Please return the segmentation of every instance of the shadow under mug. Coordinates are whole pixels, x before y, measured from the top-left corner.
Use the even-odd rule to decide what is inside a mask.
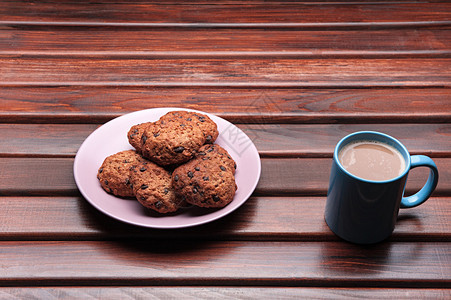
[[[338,142],[334,151],[325,212],[325,220],[330,229],[337,235],[347,241],[359,244],[370,244],[382,241],[389,237],[394,229],[398,214],[399,208],[410,208],[421,204],[429,198],[438,183],[438,170],[432,159],[423,155],[410,155],[404,145],[394,138],[383,133],[371,131],[362,131],[350,134]],[[383,181],[376,181],[363,179],[352,174],[345,169],[338,158],[338,154],[343,147],[354,141],[376,141],[390,145],[401,153],[405,161],[405,170],[398,176],[392,179]],[[415,194],[408,197],[403,197],[408,174],[410,170],[419,166],[428,167],[430,171],[426,184]]]

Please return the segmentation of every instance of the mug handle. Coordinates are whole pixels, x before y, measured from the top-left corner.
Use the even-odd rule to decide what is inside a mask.
[[[436,187],[438,182],[438,170],[434,161],[430,158],[426,156],[422,155],[415,155],[411,157],[411,169],[422,166],[430,168],[430,172],[426,184],[418,192],[411,196],[402,198],[400,208],[411,208],[419,205],[426,201],[429,198]]]

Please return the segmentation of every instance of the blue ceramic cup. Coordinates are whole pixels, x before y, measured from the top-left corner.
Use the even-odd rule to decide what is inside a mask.
[[[432,159],[422,155],[410,155],[404,145],[394,138],[382,133],[370,131],[363,131],[350,134],[339,141],[335,148],[334,152],[325,212],[325,220],[331,230],[337,235],[347,241],[360,244],[370,244],[382,241],[390,236],[394,229],[398,214],[399,208],[410,208],[420,205],[430,197],[438,182],[438,170]],[[400,175],[389,180],[381,181],[367,180],[356,176],[347,171],[338,159],[338,155],[341,149],[350,143],[358,141],[375,141],[387,144],[398,150],[405,160],[405,169]],[[429,176],[425,185],[415,194],[404,198],[404,192],[409,170],[420,166],[430,168]]]

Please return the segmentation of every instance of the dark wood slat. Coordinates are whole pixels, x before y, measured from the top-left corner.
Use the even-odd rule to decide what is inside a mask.
[[[2,157],[0,161],[0,168],[2,180],[0,184],[0,195],[75,195],[78,190],[74,181],[72,169],[74,160],[70,158],[14,158]],[[262,174],[256,190],[256,195],[325,195],[327,191],[331,162],[331,158],[303,159],[290,158],[284,159],[276,159],[268,158],[262,160]],[[451,158],[434,158],[441,177],[434,195],[451,195]],[[428,172],[420,168],[411,171],[406,189],[407,193],[415,191],[424,185]]]
[[[64,156],[74,156],[85,138],[99,126],[97,125],[73,124],[69,125],[63,124],[0,124],[0,156]]]
[[[451,56],[451,39],[448,28],[415,30],[400,29],[368,31],[361,30],[347,31],[312,31],[253,29],[219,29],[208,31],[199,29],[181,30],[127,30],[96,28],[85,31],[65,27],[30,30],[0,30],[0,56],[8,55],[17,57],[30,56],[107,57],[146,57],[150,58],[165,57],[215,56],[220,57],[259,56],[282,57],[292,56],[308,58],[325,56],[329,57],[346,56],[378,57],[423,56]]]
[[[93,124],[0,124],[0,156],[39,156],[43,157],[50,156],[74,156],[84,139],[100,125]]]
[[[256,125],[239,125],[253,140],[257,147],[261,156],[266,157],[332,157],[335,145],[343,137],[353,132],[366,130],[383,132],[396,138],[402,142],[407,148],[411,154],[422,154],[434,157],[451,157],[451,124],[345,124],[314,125],[304,124],[258,124]],[[424,138],[428,141],[426,144]]]
[[[237,211],[215,222],[187,229],[171,230],[158,230],[133,226],[115,220],[99,212],[81,197],[0,197],[2,228],[0,240],[74,240],[117,239],[133,240],[147,238],[170,239],[190,239],[194,238],[207,239],[236,240],[324,241],[339,240],[325,224],[324,216],[325,197],[252,197]],[[451,197],[433,197],[421,206],[411,209],[401,210],[395,230],[389,241],[449,241],[451,237],[451,224],[449,220],[451,213]]]
[[[310,288],[288,287],[240,287],[235,286],[231,287],[80,287],[58,287],[38,288],[6,287],[0,288],[0,296],[7,298],[30,299],[42,299],[46,298],[65,299],[75,299],[79,298],[88,299],[149,299],[153,298],[158,299],[199,299],[200,296],[205,299],[238,299],[243,298],[246,294],[246,298],[285,299],[301,298],[306,299],[347,299],[354,297],[361,299],[384,299],[388,298],[401,300],[422,299],[445,299],[451,297],[451,291],[447,289],[406,289],[384,288]]]
[[[193,241],[159,241],[146,240],[133,242],[110,241],[18,242],[0,242],[0,250],[2,254],[2,268],[9,271],[1,273],[2,285],[67,285],[84,283],[108,285],[126,284],[147,285],[275,285],[353,287],[371,286],[412,287],[449,288],[451,284],[451,243],[385,243],[369,247],[363,247],[341,242],[308,242],[304,243],[292,242]]]
[[[73,176],[73,159],[55,158],[41,158],[37,159],[31,158],[0,158],[0,174],[4,183],[0,185],[0,195],[17,194],[23,195],[28,194],[68,194],[76,194],[77,190]]]
[[[329,182],[331,159],[262,159],[262,175],[256,190],[256,194],[263,195],[271,194],[274,195],[292,194],[311,195],[326,195]],[[447,158],[435,158],[434,161],[436,162],[440,175],[439,183],[435,191],[435,195],[443,195],[448,194],[451,190],[451,172],[448,172],[451,163],[451,159]],[[418,168],[410,172],[406,187],[406,193],[409,194],[419,190],[425,183],[429,173],[426,169]]]
[[[434,157],[451,157],[451,124],[354,124],[340,125],[332,124],[328,125],[284,124],[237,124],[253,141],[262,157],[331,157],[336,143],[344,136],[355,131],[372,130],[383,132],[393,136],[400,140],[412,154],[424,154]],[[64,156],[69,157],[74,156],[84,139],[100,125],[93,124],[0,124],[0,156]],[[424,143],[424,136],[431,142]]]
[[[128,112],[155,107],[181,107],[197,109],[217,114],[233,122],[270,123],[331,123],[344,122],[357,123],[420,122],[451,122],[450,110],[451,112],[451,89],[434,88],[422,89],[405,88],[401,89],[294,89],[204,88],[106,87],[35,87],[24,86],[20,87],[1,87],[0,92],[0,122],[64,122],[102,123]]]
[[[360,24],[377,26],[379,23],[420,22],[449,21],[451,16],[451,8],[449,3],[437,3],[433,5],[426,3],[383,2],[378,5],[374,3],[354,2],[340,3],[334,2],[305,3],[257,2],[238,3],[234,2],[228,3],[220,2],[212,4],[204,2],[200,5],[185,4],[179,1],[171,3],[113,3],[109,1],[98,1],[82,8],[76,3],[52,1],[36,2],[32,6],[26,1],[19,2],[9,0],[3,2],[0,8],[0,13],[3,17],[2,20],[10,23],[29,22],[66,22],[83,23],[96,22],[100,24],[104,23],[141,23],[156,24],[167,23],[171,24],[190,23],[198,24],[213,23],[228,23],[232,24],[241,23],[259,24],[264,23],[279,23],[307,25],[312,24],[347,23],[351,26]],[[386,13],[388,11],[397,13]],[[58,9],[54,9],[57,4]]]
[[[415,59],[414,65],[410,59],[320,59],[304,60],[271,58],[265,59],[258,58],[252,59],[160,59],[156,60],[134,59],[87,59],[53,58],[42,59],[36,58],[2,58],[0,62],[0,82],[2,86],[22,86],[26,85],[45,86],[157,86],[168,87],[179,86],[250,87],[392,87],[448,87],[451,81],[451,59],[442,58],[434,59]]]

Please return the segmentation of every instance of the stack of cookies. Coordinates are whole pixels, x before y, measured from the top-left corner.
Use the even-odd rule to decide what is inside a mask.
[[[135,197],[144,206],[161,213],[174,212],[188,203],[197,206],[215,208],[224,207],[232,201],[237,188],[234,177],[236,164],[226,150],[214,143],[218,135],[217,125],[207,116],[196,112],[182,111],[172,111],[161,117],[158,121],[139,124],[132,126],[128,133],[128,141],[136,150],[125,150],[107,157],[99,168],[97,176],[103,189],[107,192],[120,197]]]

